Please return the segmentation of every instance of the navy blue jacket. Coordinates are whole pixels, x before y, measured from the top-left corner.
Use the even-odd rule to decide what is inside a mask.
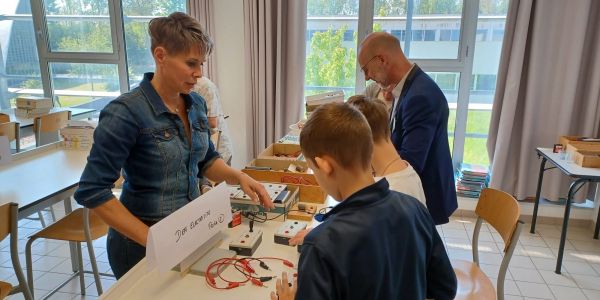
[[[405,81],[400,97],[400,101],[395,116],[395,124],[391,134],[392,141],[401,157],[411,164],[420,177],[424,190],[428,209],[436,225],[447,223],[450,215],[458,208],[454,180],[454,175],[448,140],[447,127],[449,112],[447,100],[442,92],[434,81],[416,65],[415,65]]]
[[[390,190],[386,179],[381,180],[357,192],[339,204],[325,215],[323,223],[315,228],[305,237],[298,268],[298,287],[296,299],[362,299],[454,299],[457,286],[455,274],[434,224],[425,207],[413,197]]]

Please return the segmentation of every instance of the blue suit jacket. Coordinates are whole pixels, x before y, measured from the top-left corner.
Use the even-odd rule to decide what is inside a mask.
[[[424,190],[428,209],[436,224],[443,224],[449,222],[448,218],[458,206],[454,182],[454,175],[448,140],[447,127],[449,112],[447,101],[444,95],[437,85],[428,75],[415,65],[407,77],[401,93],[395,115],[395,125],[392,129],[392,141],[401,157],[409,162],[420,176]]]

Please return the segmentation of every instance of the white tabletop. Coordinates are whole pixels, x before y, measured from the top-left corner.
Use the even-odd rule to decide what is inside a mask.
[[[11,121],[19,122],[21,128],[31,126],[33,125],[33,119],[29,118],[23,118],[15,116],[15,111],[16,110],[13,108],[0,110],[0,112],[9,115]],[[60,107],[55,107],[50,110],[50,113],[64,111],[71,111],[71,115],[73,118],[77,116],[86,114],[91,113],[95,111],[95,109],[82,108]]]
[[[83,170],[86,164],[89,151],[71,150],[64,150],[59,142],[13,155],[13,161],[7,165],[0,166],[0,204],[11,202],[19,203],[19,211],[26,209],[67,190],[75,188],[78,184]]]
[[[145,258],[102,295],[101,299],[190,299],[269,299],[270,292],[275,289],[275,279],[264,283],[268,288],[255,286],[250,283],[230,290],[217,290],[210,287],[205,283],[205,277],[192,274],[181,277],[179,272],[171,271],[160,275],[157,269],[149,270]],[[276,275],[280,277],[283,271],[287,272],[290,279],[296,271],[299,254],[296,247],[287,246],[274,243],[274,233],[283,222],[269,221],[265,223],[256,223],[254,228],[263,230],[262,242],[252,257],[272,256],[286,259],[294,263],[295,267],[291,268],[283,265],[281,261],[265,260],[272,271],[267,271],[256,266],[256,272],[261,276],[269,276]],[[227,237],[219,247],[227,248],[230,240],[239,236],[244,231],[249,229],[246,222],[242,225],[224,231]],[[242,280],[242,276],[230,266],[223,274],[229,279]],[[217,286],[225,286],[224,282],[217,280]]]
[[[569,176],[576,178],[583,177],[590,179],[593,177],[598,177],[593,179],[600,180],[600,168],[585,168],[580,166],[576,164],[571,160],[560,159],[560,153],[553,153],[552,148],[536,148],[537,151],[560,169]]]

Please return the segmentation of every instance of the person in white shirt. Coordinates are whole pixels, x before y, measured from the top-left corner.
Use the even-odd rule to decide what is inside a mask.
[[[233,152],[233,148],[225,118],[221,107],[218,89],[212,81],[203,76],[197,80],[197,82],[193,89],[193,91],[197,93],[205,99],[208,110],[207,116],[209,125],[212,133],[220,131],[221,133],[219,138],[217,151],[228,165],[231,165],[231,163]]]
[[[379,84],[375,82],[371,82],[366,88],[364,92],[362,93],[368,98],[375,98],[381,100],[385,103],[389,113],[390,111],[391,113],[393,103],[394,101],[394,97],[392,93],[386,93],[386,92]]]
[[[420,178],[412,166],[400,157],[391,141],[388,120],[389,113],[385,103],[380,100],[373,98],[369,98],[363,95],[357,95],[350,97],[347,101],[348,104],[358,109],[366,118],[371,129],[374,144],[372,161],[371,162],[375,180],[386,178],[389,184],[389,189],[414,197],[426,207],[425,195]],[[312,228],[307,228],[296,235],[289,240],[289,245],[295,245],[302,244],[304,238]]]
[[[374,148],[372,162],[372,168],[376,179],[386,178],[390,185],[390,189],[412,196],[425,205],[426,205],[425,197],[420,177],[409,163],[401,158],[390,139],[390,129],[388,123],[389,112],[384,102],[380,100],[361,95],[356,95],[348,98],[347,103],[353,106],[363,113],[367,120],[371,128],[374,144]]]

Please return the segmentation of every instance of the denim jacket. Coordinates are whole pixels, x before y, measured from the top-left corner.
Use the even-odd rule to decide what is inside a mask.
[[[187,108],[192,140],[191,149],[181,118],[169,111],[150,82],[154,73],[146,73],[143,80],[138,87],[110,102],[101,112],[99,122],[94,134],[94,143],[74,197],[79,204],[91,208],[101,205],[113,197],[112,189],[122,170],[125,179],[120,199],[124,206],[134,215],[145,221],[156,221],[162,219],[200,195],[198,184],[203,173],[219,156],[210,140],[206,103],[203,98],[194,93],[183,95]]]

